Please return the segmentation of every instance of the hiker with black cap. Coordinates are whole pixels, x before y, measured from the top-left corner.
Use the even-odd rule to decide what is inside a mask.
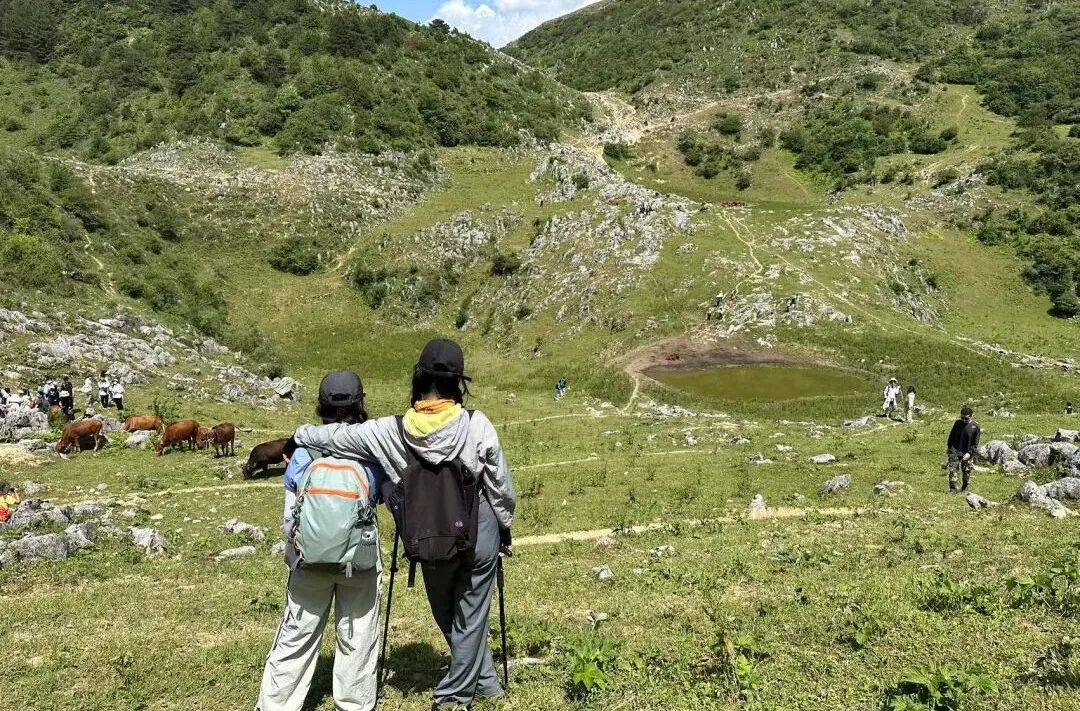
[[[310,688],[333,602],[336,621],[336,649],[333,677],[333,698],[338,711],[371,711],[376,706],[381,564],[374,508],[385,476],[378,464],[335,458],[318,449],[302,448],[292,452],[284,477],[285,493],[284,519],[286,542],[285,560],[290,569],[285,613],[264,669],[257,711],[301,711]],[[364,423],[367,419],[361,378],[351,371],[336,371],[325,376],[320,386],[316,413],[324,423]]]
[[[403,417],[388,417],[353,425],[302,426],[287,447],[312,447],[341,456],[380,462],[389,479],[383,498],[394,513],[409,561],[421,565],[428,600],[435,620],[451,648],[450,666],[434,690],[434,708],[469,705],[477,698],[497,698],[505,693],[498,680],[488,640],[490,607],[500,563],[499,556],[511,554],[511,530],[516,502],[509,468],[493,424],[482,412],[463,409],[469,378],[465,373],[464,357],[459,344],[441,339],[426,344],[412,375],[411,407]],[[418,518],[431,525],[434,535],[419,536],[414,528]],[[446,521],[452,521],[457,530],[445,530]]]
[[[961,472],[962,480],[959,491],[968,491],[971,475],[973,471],[974,457],[977,455],[982,428],[973,420],[973,409],[966,405],[961,408],[960,417],[954,422],[947,440],[947,458],[946,467],[950,493],[958,493],[956,476],[957,472]]]

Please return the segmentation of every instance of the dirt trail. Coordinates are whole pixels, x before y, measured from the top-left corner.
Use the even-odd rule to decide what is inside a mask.
[[[600,529],[526,536],[515,539],[514,545],[518,547],[525,546],[553,545],[566,541],[591,541],[606,536],[616,536],[622,534],[639,534],[660,531],[672,525],[668,523],[652,523],[621,530],[611,529]],[[826,516],[837,516],[850,517],[865,512],[861,509],[848,508],[806,509],[780,507],[747,517],[729,516],[699,520],[678,521],[679,526],[692,528],[713,524],[729,524],[744,520],[766,521],[770,520],[799,518],[811,512]]]

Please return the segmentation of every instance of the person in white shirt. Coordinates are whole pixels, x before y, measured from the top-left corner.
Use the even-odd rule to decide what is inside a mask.
[[[98,384],[98,391],[101,407],[108,407],[110,403],[109,400],[110,396],[111,384],[107,376],[105,371],[102,371]]]
[[[882,408],[882,416],[886,416],[892,419],[893,412],[897,409],[898,401],[901,391],[900,386],[896,378],[890,378],[884,390],[883,395],[884,400]]]
[[[110,394],[112,401],[118,411],[123,411],[124,385],[118,380],[111,385]]]
[[[913,421],[916,394],[916,390],[913,385],[909,385],[906,395],[907,402],[906,405],[906,421],[909,423]]]

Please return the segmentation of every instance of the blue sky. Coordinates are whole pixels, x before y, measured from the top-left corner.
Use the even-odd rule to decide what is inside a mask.
[[[576,10],[598,0],[383,0],[375,3],[381,10],[393,12],[417,22],[426,22],[435,17],[440,17],[458,29],[498,47],[502,46],[545,21]],[[370,0],[361,0],[361,4],[370,4]]]

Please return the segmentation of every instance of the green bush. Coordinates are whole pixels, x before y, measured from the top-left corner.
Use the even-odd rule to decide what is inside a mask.
[[[633,156],[632,148],[629,144],[620,142],[614,143],[605,143],[603,150],[603,155],[611,160],[622,161],[630,160]]]
[[[521,268],[522,264],[520,257],[515,254],[501,252],[497,252],[492,259],[490,273],[494,276],[509,276],[514,274]]]
[[[0,273],[11,283],[33,288],[42,288],[57,284],[62,280],[62,263],[56,249],[34,236],[18,233],[7,236],[0,244]]]
[[[907,673],[890,695],[887,708],[891,711],[962,711],[979,694],[996,692],[997,686],[993,679],[978,667],[968,669],[933,663]]]
[[[314,273],[322,268],[322,258],[318,246],[313,240],[303,238],[296,234],[286,238],[271,250],[268,259],[269,264],[278,271],[301,276]]]
[[[724,113],[712,125],[712,129],[725,136],[739,136],[742,132],[744,123],[741,115],[732,113]]]

